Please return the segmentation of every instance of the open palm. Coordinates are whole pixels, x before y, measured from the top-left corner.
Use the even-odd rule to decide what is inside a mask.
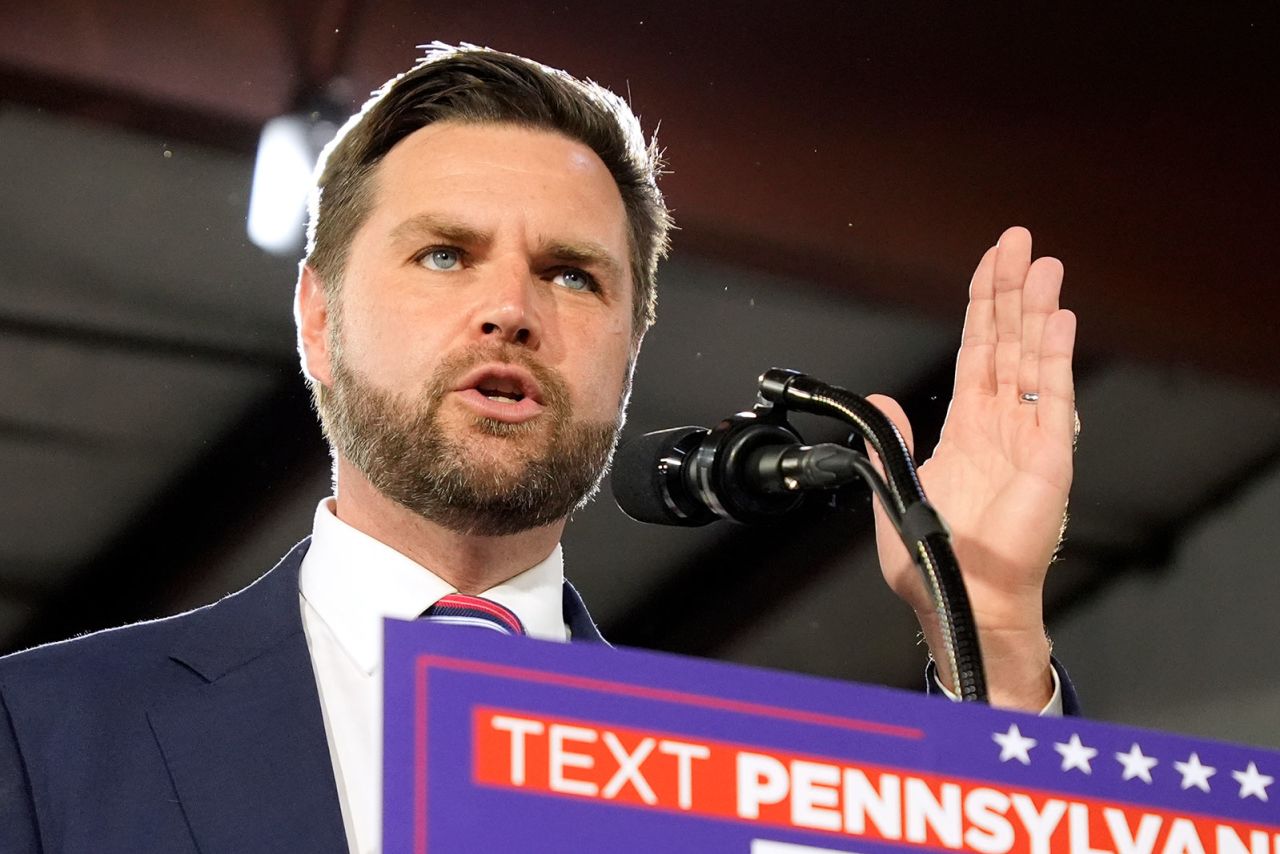
[[[1076,429],[1071,361],[1075,334],[1075,315],[1057,306],[1064,270],[1055,258],[1031,259],[1031,235],[1023,228],[1012,228],[982,257],[972,280],[953,396],[938,446],[918,472],[927,497],[947,522],[969,594],[987,666],[992,701],[1034,708],[1047,683],[1048,645],[1043,633],[1042,595],[1045,576],[1060,537],[1072,475],[1072,452]],[[916,611],[936,659],[945,667],[933,606],[918,572],[885,516],[877,509],[877,537],[882,570],[890,587]],[[899,404],[881,395],[870,399],[895,422],[911,444],[910,425]],[[1034,404],[1023,396],[1039,394]]]

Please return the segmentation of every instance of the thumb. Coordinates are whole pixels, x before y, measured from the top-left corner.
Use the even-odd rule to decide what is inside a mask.
[[[877,542],[882,572],[892,588],[897,592],[903,589],[904,579],[911,576],[909,571],[910,557],[902,543],[892,522],[877,497],[873,502]],[[909,450],[913,448],[913,436],[909,420],[901,406],[892,398],[882,395],[870,395],[866,399],[884,414],[898,428]],[[869,442],[865,442],[867,456],[883,479],[885,475],[883,463]]]
[[[902,407],[892,398],[885,395],[875,394],[867,396],[867,401],[881,411],[895,426],[902,436],[909,451],[914,459],[913,432],[908,418]],[[882,463],[872,447],[867,442],[867,453],[883,477],[884,474]]]

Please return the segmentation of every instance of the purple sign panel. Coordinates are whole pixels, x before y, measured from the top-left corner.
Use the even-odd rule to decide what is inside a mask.
[[[384,799],[384,851],[388,854],[439,852],[740,852],[744,854],[829,854],[951,850],[996,854],[1280,854],[1280,753],[1077,719],[1042,718],[892,690],[672,656],[580,644],[556,644],[457,627],[387,621],[386,628]]]

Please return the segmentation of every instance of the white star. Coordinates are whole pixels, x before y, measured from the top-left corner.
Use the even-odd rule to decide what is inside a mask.
[[[1202,764],[1197,753],[1193,752],[1186,762],[1174,761],[1174,767],[1182,776],[1181,789],[1185,790],[1194,786],[1204,792],[1210,792],[1210,787],[1208,779],[1216,773],[1216,768]]]
[[[1096,749],[1082,745],[1078,734],[1073,734],[1067,743],[1055,743],[1054,747],[1063,757],[1061,767],[1062,771],[1077,769],[1087,774],[1091,774],[1090,761],[1099,753]]]
[[[1004,762],[1014,759],[1025,765],[1030,765],[1029,751],[1037,745],[1037,740],[1022,735],[1016,724],[1011,724],[1007,733],[994,733],[992,739],[1001,746],[1000,761]]]
[[[1158,764],[1158,760],[1153,757],[1145,756],[1137,743],[1133,743],[1128,753],[1114,753],[1115,757],[1124,767],[1122,779],[1127,780],[1137,777],[1147,784],[1152,784],[1151,769]]]
[[[1274,778],[1260,773],[1254,762],[1250,762],[1244,772],[1238,771],[1233,771],[1232,776],[1240,785],[1239,797],[1243,799],[1250,795],[1254,795],[1263,801],[1269,800],[1265,789],[1274,782]]]

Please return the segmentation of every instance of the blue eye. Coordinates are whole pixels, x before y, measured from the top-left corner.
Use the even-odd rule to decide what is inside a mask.
[[[597,289],[596,283],[593,277],[584,271],[573,268],[566,268],[556,273],[552,278],[553,282],[569,289],[579,291],[588,291]]]
[[[429,250],[422,256],[419,263],[430,270],[446,271],[456,268],[461,262],[461,251],[453,248],[441,247]]]

